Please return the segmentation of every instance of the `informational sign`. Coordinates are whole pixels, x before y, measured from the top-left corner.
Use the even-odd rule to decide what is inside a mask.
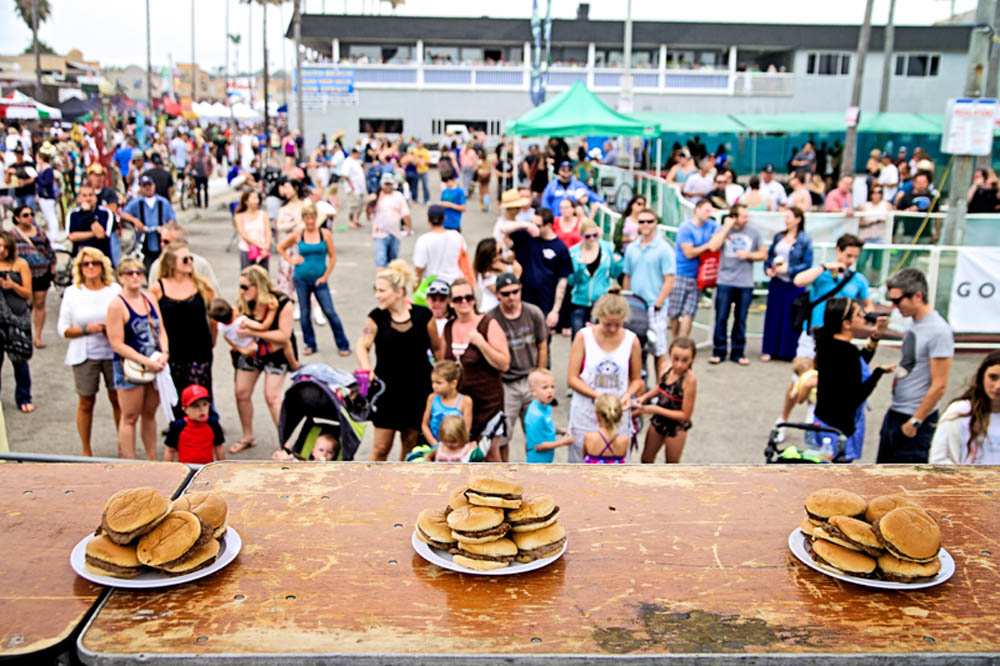
[[[849,106],[845,113],[845,125],[848,127],[857,127],[860,119],[860,107],[856,106]]]
[[[321,108],[331,105],[356,104],[358,97],[354,87],[355,79],[354,69],[347,69],[336,66],[311,65],[302,67],[302,82],[303,104],[305,108]]]
[[[959,98],[949,100],[946,111],[945,124],[942,135],[941,152],[948,154],[986,156],[992,154],[994,119],[997,113],[997,100],[993,98]]]
[[[986,247],[966,247],[959,250],[956,269],[952,285],[948,316],[948,320],[954,331],[965,333],[995,333],[1000,330],[1000,248]]]

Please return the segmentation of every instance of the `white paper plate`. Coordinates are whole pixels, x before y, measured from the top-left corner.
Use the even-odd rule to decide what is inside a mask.
[[[951,555],[942,547],[939,552],[939,558],[941,565],[938,575],[928,581],[909,583],[859,577],[841,573],[825,567],[817,562],[813,557],[808,546],[809,537],[802,532],[798,527],[789,534],[788,545],[792,553],[809,568],[836,579],[862,586],[873,588],[891,590],[913,590],[933,587],[946,581],[955,573],[955,563]]]
[[[85,552],[87,544],[96,535],[90,534],[79,542],[72,551],[70,557],[71,566],[79,576],[97,584],[112,587],[134,589],[150,589],[174,586],[207,577],[224,568],[236,558],[242,547],[242,541],[239,535],[232,527],[228,527],[223,537],[219,554],[214,562],[209,566],[187,574],[174,576],[148,569],[134,578],[118,578],[96,574],[88,569],[85,564]]]
[[[508,566],[500,569],[489,571],[481,571],[470,569],[454,563],[451,554],[446,551],[435,549],[420,539],[415,530],[411,537],[411,542],[414,549],[423,559],[442,568],[460,573],[483,576],[495,576],[512,575],[524,573],[545,567],[559,559],[566,551],[568,539],[563,545],[559,552],[555,555],[528,563],[521,563],[515,562]]]

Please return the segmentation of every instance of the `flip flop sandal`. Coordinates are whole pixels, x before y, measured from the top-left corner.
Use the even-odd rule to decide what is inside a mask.
[[[745,357],[741,357],[743,358],[738,359],[737,364],[741,366],[749,366],[750,364],[750,360]]]
[[[17,406],[22,413],[28,414],[32,413],[36,410],[32,403],[25,403]]]
[[[228,448],[228,452],[232,454],[237,454],[255,446],[255,440],[251,438],[252,439],[242,439],[232,445]]]
[[[712,356],[708,361],[709,364],[713,365],[717,365],[721,363],[721,358]]]

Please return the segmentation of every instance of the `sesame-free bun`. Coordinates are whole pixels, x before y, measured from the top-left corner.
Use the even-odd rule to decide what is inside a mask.
[[[813,492],[805,499],[805,510],[810,519],[816,524],[821,524],[833,516],[839,515],[857,518],[863,517],[868,504],[861,496],[849,491],[837,488],[825,488]]]
[[[458,548],[464,554],[476,555],[493,558],[508,558],[512,559],[517,554],[518,549],[515,543],[511,539],[503,538],[498,540],[481,544],[462,543],[458,544]]]
[[[205,526],[212,530],[214,538],[220,538],[227,528],[228,505],[219,494],[207,492],[194,492],[183,495],[172,502],[172,510],[179,510],[188,511],[195,514]]]
[[[936,576],[940,571],[940,561],[937,557],[927,563],[920,563],[900,559],[887,553],[878,557],[878,566],[883,578],[895,581],[909,583],[926,581]]]
[[[819,526],[814,525],[811,536],[815,542],[820,540],[837,545],[843,548],[857,551],[861,551],[860,547],[856,546],[849,541],[841,537],[836,531],[829,529],[829,525]]]
[[[418,538],[436,548],[447,550],[456,542],[448,525],[443,511],[432,509],[424,509],[418,516],[416,525]]]
[[[508,512],[507,518],[513,532],[526,532],[541,529],[556,522],[559,515],[559,508],[551,495],[540,495],[536,497],[524,500],[519,508]]]
[[[815,540],[812,544],[813,553],[817,562],[833,568],[841,572],[853,575],[865,577],[869,576],[875,571],[876,563],[875,559],[861,552],[843,547],[825,540]]]
[[[562,525],[557,522],[547,527],[537,530],[514,533],[513,539],[518,549],[517,561],[524,563],[552,556],[558,553],[566,541],[566,534]]]
[[[497,478],[476,478],[471,481],[465,495],[471,505],[516,509],[521,506],[523,488],[518,484]]]
[[[141,487],[117,491],[106,502],[102,513],[101,530],[113,542],[122,545],[128,544],[153,529],[170,512],[170,502],[155,489],[150,487]]]
[[[136,576],[141,572],[142,566],[137,557],[135,546],[115,544],[105,533],[90,540],[87,544],[85,552],[85,562],[86,568],[100,575],[122,578],[131,578]]]
[[[192,549],[177,561],[159,567],[164,571],[177,575],[189,573],[210,565],[215,561],[221,549],[220,542],[214,538],[206,541],[201,545]]]
[[[913,501],[903,495],[895,494],[875,497],[869,502],[865,514],[865,520],[874,526],[885,514],[894,509],[903,506],[919,506]]]
[[[497,540],[505,536],[511,527],[505,521],[503,509],[480,506],[469,506],[450,512],[447,517],[447,524],[451,528],[453,538],[457,541],[463,543],[484,543]]]
[[[508,562],[476,559],[458,554],[452,556],[452,561],[456,564],[460,566],[478,571],[491,571],[506,568],[509,564]]]
[[[468,490],[468,485],[463,485],[453,491],[449,497],[448,503],[444,511],[444,515],[446,516],[454,510],[465,507],[470,506],[469,502],[464,493]]]
[[[173,511],[151,531],[139,540],[137,554],[139,561],[145,565],[160,568],[171,566],[178,560],[182,559],[199,540],[202,534],[202,524],[196,515],[187,511]]]
[[[937,558],[941,543],[940,528],[927,512],[917,507],[904,506],[892,510],[882,516],[875,528],[879,539],[889,553],[900,559],[921,563],[928,563]]]
[[[844,516],[834,516],[829,519],[827,530],[833,529],[835,534],[839,534],[842,538],[857,548],[871,555],[876,557],[882,553],[883,547],[871,525],[866,522],[857,519]]]

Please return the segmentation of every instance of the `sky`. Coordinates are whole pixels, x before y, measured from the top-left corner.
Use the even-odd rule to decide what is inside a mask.
[[[212,71],[225,65],[226,6],[229,10],[229,32],[243,35],[239,51],[239,71],[248,69],[248,34],[252,22],[253,69],[259,69],[262,61],[261,40],[262,27],[260,6],[251,8],[237,0],[150,0],[153,65],[161,66],[171,62],[189,62],[191,58],[191,8],[194,4],[195,59],[202,68]],[[144,0],[50,0],[53,15],[40,29],[40,39],[62,53],[74,48],[81,50],[85,58],[107,65],[146,64]],[[634,20],[861,24],[866,0],[838,0],[832,3],[815,0],[703,0],[685,3],[676,0],[632,0]],[[498,3],[494,0],[407,0],[395,15],[520,17],[531,18],[531,0]],[[898,0],[896,10],[897,25],[925,25],[948,17],[953,2],[957,13],[975,8],[976,0]],[[287,2],[281,7],[268,10],[268,49],[274,69],[294,65],[294,51],[283,35],[291,16],[291,2]],[[19,53],[30,44],[30,29],[16,16],[13,0],[0,0],[0,53]],[[306,13],[392,13],[387,3],[376,0],[303,0]],[[591,0],[590,18],[623,20],[625,2],[621,0]],[[552,0],[553,18],[574,18],[578,0]],[[875,0],[873,23],[882,25],[887,18],[889,0]],[[237,53],[230,47],[230,64],[234,63]]]

